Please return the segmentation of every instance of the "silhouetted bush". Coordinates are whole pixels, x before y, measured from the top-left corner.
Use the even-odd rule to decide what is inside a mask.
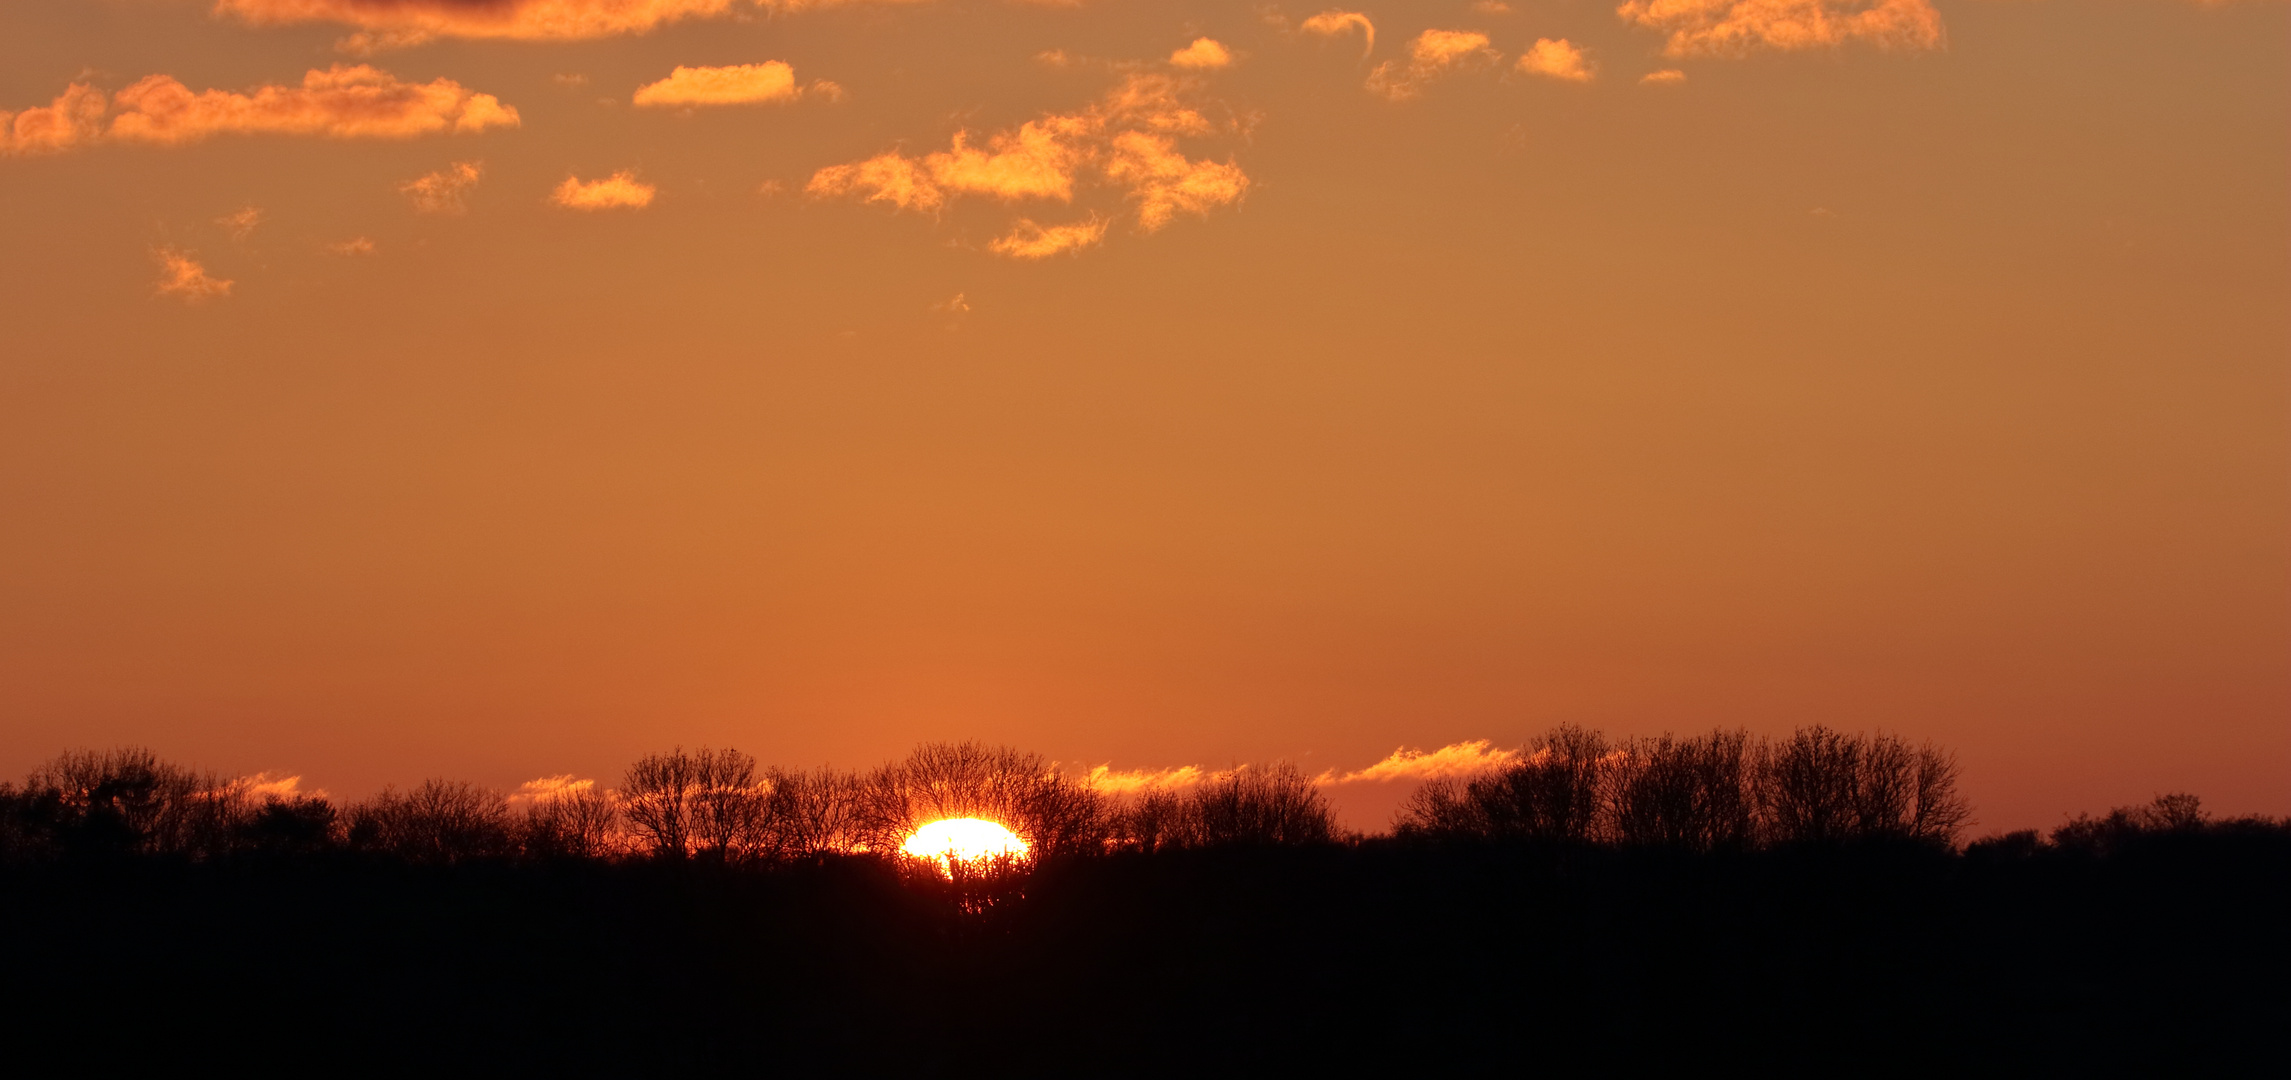
[[[540,859],[591,859],[620,854],[627,848],[618,806],[611,795],[588,787],[538,796],[526,810],[520,833],[525,855]]]

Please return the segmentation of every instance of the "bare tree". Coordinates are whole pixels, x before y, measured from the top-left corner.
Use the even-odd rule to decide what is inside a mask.
[[[692,754],[694,784],[689,806],[691,836],[702,854],[725,861],[753,853],[767,855],[775,853],[765,828],[767,790],[758,783],[754,757],[730,748],[712,751],[703,747]]]
[[[666,753],[647,755],[629,766],[620,790],[622,813],[656,857],[682,859],[690,854],[693,829],[693,803],[701,784],[700,767],[694,757],[677,747]]]
[[[527,810],[523,828],[524,846],[527,854],[541,858],[600,858],[621,850],[620,812],[611,794],[586,788],[546,796],[534,802]]]
[[[857,794],[854,829],[859,844],[873,851],[896,851],[917,826],[944,818],[977,817],[998,821],[1021,836],[1040,855],[1102,850],[1109,831],[1104,797],[1081,781],[1065,776],[1039,755],[975,742],[924,744],[904,760],[879,769],[862,780]]]
[[[810,771],[768,770],[764,781],[768,792],[765,816],[774,851],[782,856],[811,857],[851,851],[858,841],[857,830],[859,782],[852,774],[825,768]]]
[[[353,847],[388,854],[416,863],[444,865],[509,855],[513,845],[507,799],[499,792],[466,783],[432,778],[403,794],[389,787],[372,799],[351,808],[348,836]]]

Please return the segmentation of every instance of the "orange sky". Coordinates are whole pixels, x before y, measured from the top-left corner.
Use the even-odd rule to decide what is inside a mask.
[[[1343,773],[1405,746],[1517,742],[1562,721],[1624,734],[1815,723],[1893,730],[1956,747],[1985,831],[2188,789],[2221,811],[2291,812],[2291,49],[2291,6],[2272,0],[1679,0],[1401,3],[1334,9],[1242,3],[761,3],[720,0],[56,0],[0,10],[0,776],[73,746],[137,742],[208,768],[291,772],[342,795],[442,774],[504,786],[559,772],[601,777],[668,743],[732,744],[783,764],[873,765],[924,739],[978,737],[1126,770],[1282,757]],[[1344,797],[1357,824],[1376,825],[1397,789],[1366,782]]]

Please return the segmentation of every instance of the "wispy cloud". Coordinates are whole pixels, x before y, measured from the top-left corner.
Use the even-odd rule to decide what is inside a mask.
[[[1375,29],[1372,21],[1361,12],[1331,9],[1309,17],[1298,26],[1302,32],[1328,37],[1341,36],[1356,30],[1360,32],[1364,39],[1363,59],[1374,52]]]
[[[443,214],[461,213],[466,209],[465,196],[467,191],[478,183],[482,176],[483,165],[480,161],[453,162],[445,168],[399,184],[397,190],[408,196],[417,212]]]
[[[583,793],[595,789],[595,780],[588,778],[579,778],[572,774],[560,774],[538,778],[524,782],[507,796],[507,801],[513,805],[533,805]]]
[[[216,220],[216,224],[224,226],[229,232],[234,242],[243,242],[263,220],[262,210],[251,205]]]
[[[163,246],[153,250],[152,254],[161,267],[161,276],[156,286],[157,294],[181,299],[189,303],[198,303],[211,298],[227,296],[234,285],[233,281],[212,276],[196,258],[194,253]]]
[[[1232,54],[1224,45],[1210,38],[1202,37],[1170,54],[1169,61],[1175,67],[1198,70],[1222,69],[1233,64]]]
[[[1205,216],[1213,209],[1239,202],[1250,182],[1236,163],[1190,158],[1177,149],[1177,139],[1233,130],[1235,125],[1219,125],[1183,100],[1187,84],[1164,75],[1133,75],[1099,101],[1081,112],[1047,115],[976,141],[968,130],[955,132],[948,149],[913,158],[896,151],[816,171],[805,190],[817,197],[851,197],[935,214],[959,196],[983,196],[1010,202],[1035,200],[1071,203],[1085,186],[1121,192],[1141,233],[1157,232],[1182,212]],[[1095,218],[1084,225],[1044,227],[1026,221],[989,247],[998,253],[1031,259],[1096,243],[1108,222]]]
[[[1616,9],[1624,22],[1671,33],[1663,53],[1674,57],[1704,55],[1738,56],[1762,50],[1792,51],[1834,47],[1855,41],[1888,50],[1921,51],[1941,48],[1947,42],[1942,19],[1927,0],[1627,0]]]
[[[340,46],[356,53],[417,44],[438,37],[530,40],[576,40],[645,33],[664,24],[690,18],[717,18],[732,12],[733,0],[217,0],[214,10],[257,25],[327,22],[359,28],[359,32]]]
[[[649,205],[656,194],[655,186],[637,181],[632,171],[622,170],[602,179],[583,182],[576,176],[570,175],[552,191],[551,201],[561,207],[585,211],[612,209],[639,209]]]
[[[668,107],[755,104],[794,101],[807,91],[797,87],[792,66],[779,60],[759,63],[718,67],[676,67],[668,77],[637,89],[632,102],[639,107]],[[832,83],[814,83],[821,95],[833,100],[841,97],[841,88]]]
[[[993,241],[989,247],[993,252],[1023,259],[1040,259],[1063,253],[1073,253],[1100,244],[1109,225],[1106,219],[1094,217],[1081,223],[1044,226],[1026,218],[1018,219],[1010,233]]]
[[[0,151],[15,154],[59,152],[106,140],[180,146],[223,134],[273,134],[345,138],[404,138],[448,132],[467,133],[519,124],[518,112],[492,95],[472,91],[447,78],[412,84],[368,65],[337,65],[325,70],[310,69],[299,86],[266,85],[244,92],[211,89],[195,92],[170,75],[150,75],[106,99],[99,89],[76,83],[48,106],[0,115]]]
[[[1676,69],[1664,69],[1648,73],[1640,78],[1640,84],[1657,86],[1681,84],[1687,80],[1687,76],[1684,71]]]
[[[1493,748],[1490,740],[1481,739],[1450,744],[1431,751],[1400,748],[1384,759],[1361,770],[1343,773],[1325,773],[1316,781],[1325,785],[1333,784],[1415,782],[1438,778],[1474,775],[1507,765],[1519,758],[1519,750]]]
[[[363,236],[358,236],[343,241],[327,245],[327,249],[334,253],[346,256],[361,256],[370,255],[376,250],[376,246],[370,238]]]
[[[1488,36],[1476,31],[1425,30],[1410,44],[1409,57],[1405,62],[1395,60],[1382,63],[1372,70],[1365,84],[1370,91],[1393,101],[1404,101],[1420,96],[1424,87],[1431,82],[1455,73],[1491,66],[1501,60],[1501,55],[1491,48]]]
[[[1219,774],[1190,765],[1158,770],[1113,770],[1108,764],[1092,767],[1085,779],[1093,787],[1110,795],[1122,796],[1189,789],[1214,778]]]
[[[1587,83],[1594,79],[1594,68],[1583,50],[1566,39],[1554,39],[1542,38],[1537,40],[1518,60],[1516,67],[1520,72],[1564,81]]]
[[[1321,787],[1371,783],[1417,783],[1432,779],[1475,776],[1522,760],[1520,750],[1495,748],[1491,740],[1481,739],[1450,744],[1431,751],[1399,748],[1382,760],[1355,771],[1326,770],[1312,779]],[[1101,792],[1119,797],[1156,792],[1183,790],[1232,775],[1232,770],[1212,770],[1193,765],[1147,770],[1114,770],[1107,764],[1091,768],[1084,779]]]

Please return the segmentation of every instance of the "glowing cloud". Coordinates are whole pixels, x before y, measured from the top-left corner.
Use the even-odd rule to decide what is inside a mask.
[[[478,183],[482,175],[482,162],[454,162],[446,168],[400,184],[397,189],[410,198],[416,211],[422,213],[457,214],[466,210],[464,198],[466,191]]]
[[[161,277],[155,289],[159,295],[176,297],[190,303],[197,303],[212,297],[227,296],[234,285],[234,281],[213,277],[191,254],[172,247],[159,247],[152,252],[161,267]]]
[[[1065,225],[1042,226],[1029,219],[1020,219],[1010,233],[993,241],[989,246],[996,253],[1023,259],[1040,259],[1063,253],[1076,253],[1085,248],[1095,246],[1101,242],[1108,226],[1107,220],[1095,217],[1085,222]]]
[[[1307,18],[1299,27],[1303,32],[1330,37],[1344,35],[1356,29],[1360,31],[1364,38],[1363,59],[1373,52],[1375,39],[1375,29],[1370,19],[1363,13],[1331,9]]]
[[[1451,744],[1429,752],[1401,748],[1381,761],[1360,770],[1341,774],[1325,773],[1315,781],[1324,785],[1369,782],[1387,783],[1401,781],[1415,782],[1437,778],[1473,775],[1504,766],[1518,759],[1519,751],[1493,749],[1491,741],[1483,739]]]
[[[506,797],[512,805],[543,803],[593,790],[595,786],[595,780],[586,778],[578,778],[571,774],[560,774],[526,781]]]
[[[102,92],[89,85],[74,83],[47,106],[29,108],[16,112],[0,111],[0,155],[21,155],[58,153],[97,141],[101,138],[106,102]]]
[[[1665,69],[1652,72],[1642,76],[1639,82],[1643,85],[1673,85],[1685,82],[1687,78],[1686,73],[1677,69]]]
[[[336,243],[327,245],[327,250],[339,255],[350,256],[361,256],[370,255],[377,249],[374,243],[369,237],[360,236]]]
[[[1198,38],[1189,45],[1173,52],[1168,60],[1175,67],[1201,70],[1226,68],[1233,63],[1232,55],[1224,45],[1210,38]]]
[[[346,50],[359,51],[410,45],[440,37],[534,40],[573,40],[645,33],[663,24],[689,18],[720,18],[732,9],[732,0],[217,0],[214,10],[257,25],[328,22],[360,28],[361,32],[341,44]]]
[[[267,85],[242,93],[210,89],[195,93],[171,76],[151,75],[119,91],[107,103],[101,91],[76,83],[48,106],[0,115],[0,150],[10,154],[53,153],[107,140],[181,146],[220,134],[275,134],[346,138],[405,138],[445,132],[467,133],[519,125],[518,111],[489,94],[474,92],[447,78],[410,84],[372,66],[340,66],[307,72],[300,86]]]
[[[1404,101],[1420,96],[1425,85],[1439,78],[1459,72],[1490,65],[1500,61],[1501,55],[1491,48],[1489,38],[1478,32],[1435,30],[1425,30],[1411,43],[1408,62],[1386,61],[1372,70],[1365,84],[1370,91],[1393,101]]]
[[[224,226],[230,233],[234,242],[243,242],[262,221],[262,213],[258,207],[248,206],[232,214],[216,219],[216,224]]]
[[[852,196],[905,209],[936,212],[960,195],[982,195],[1006,201],[1074,202],[1079,188],[1093,182],[1118,190],[1134,207],[1139,232],[1156,232],[1180,213],[1204,215],[1214,208],[1239,202],[1250,182],[1238,165],[1189,158],[1175,148],[1177,136],[1210,134],[1221,128],[1180,100],[1183,84],[1163,76],[1134,75],[1091,107],[1078,113],[1046,115],[975,143],[969,131],[957,131],[948,149],[914,159],[893,151],[866,160],[817,170],[805,190],[817,197]],[[1085,224],[1045,227],[1023,219],[989,250],[1032,259],[1096,244],[1109,223],[1094,216]]]
[[[1143,793],[1180,790],[1196,786],[1212,778],[1215,774],[1190,765],[1170,769],[1125,771],[1112,770],[1108,764],[1092,767],[1085,781],[1095,789],[1117,797]]]
[[[1717,55],[1738,56],[1761,50],[1792,51],[1834,47],[1851,42],[1868,43],[1884,50],[1919,51],[1938,49],[1945,45],[1945,32],[1940,16],[1927,0],[1628,0],[1616,9],[1624,22],[1671,33],[1663,53],[1669,56]]]
[[[795,83],[792,65],[778,61],[768,61],[763,63],[717,67],[676,67],[667,78],[641,87],[634,93],[633,104],[642,107],[660,107],[749,104],[791,101],[802,95]]]
[[[1565,81],[1587,83],[1594,79],[1594,71],[1584,52],[1566,39],[1538,39],[1530,49],[1519,58],[1516,67],[1520,72]]]
[[[649,205],[655,196],[656,187],[636,180],[632,172],[623,170],[599,180],[583,182],[571,174],[552,191],[551,201],[560,207],[585,211],[625,208],[639,209]]]

